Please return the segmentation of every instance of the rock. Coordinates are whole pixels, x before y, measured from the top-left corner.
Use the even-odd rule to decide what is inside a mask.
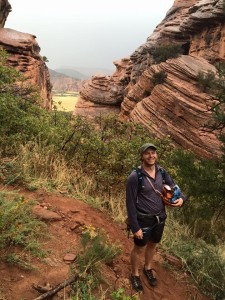
[[[79,213],[80,211],[75,208],[71,208],[70,211],[71,213],[76,214],[74,213]]]
[[[158,138],[162,138],[165,136],[170,136],[176,145],[187,149],[191,149],[199,155],[207,157],[216,156],[220,154],[220,143],[215,134],[207,131],[204,126],[210,118],[210,114],[207,108],[211,100],[210,96],[202,92],[196,82],[196,78],[199,72],[209,70],[215,73],[215,68],[204,59],[191,56],[183,56],[179,58],[167,60],[167,61],[158,65],[153,65],[146,70],[133,88],[128,94],[121,106],[121,117],[125,116],[143,125],[153,131]],[[161,71],[166,72],[167,77],[164,83],[154,86],[152,79],[154,74]]]
[[[78,224],[74,224],[70,226],[70,228],[72,231],[77,229],[82,225]]]
[[[144,125],[152,131],[154,135],[160,138],[170,136],[174,145],[191,150],[200,156],[209,157],[220,155],[220,143],[217,138],[217,132],[208,133],[205,129],[206,123],[211,119],[211,115],[206,106],[211,103],[211,97],[201,91],[196,78],[199,71],[204,70],[215,70],[212,64],[217,61],[225,60],[225,20],[222,0],[204,0],[200,1],[192,0],[175,0],[173,5],[166,15],[163,21],[157,26],[152,35],[148,37],[146,42],[138,47],[129,57],[116,63],[117,70],[111,77],[93,78],[85,83],[81,91],[81,98],[83,103],[88,102],[93,111],[97,109],[98,105],[120,105],[120,119],[124,121],[132,120]],[[153,53],[155,49],[164,44],[179,44],[185,56],[168,61],[155,66]],[[152,79],[153,75],[164,70],[167,74],[167,78],[164,83],[154,86]],[[109,91],[114,88],[119,92],[115,95]]]
[[[48,210],[38,205],[36,205],[35,207],[34,205],[33,211],[34,215],[40,219],[46,221],[61,221],[62,219],[62,217],[55,212],[51,211]]]
[[[65,263],[69,264],[73,262],[74,260],[75,262],[76,256],[76,255],[71,253],[67,253],[64,257],[63,259]]]
[[[94,116],[106,113],[113,112],[119,112],[118,105],[122,102],[125,88],[128,83],[130,79],[130,74],[131,70],[129,58],[125,58],[119,61],[115,61],[114,64],[117,68],[115,73],[111,77],[101,74],[93,76],[90,81],[85,81],[80,91],[80,96],[75,106],[74,113],[75,115],[80,114],[78,115]]]
[[[7,62],[11,67],[15,68],[25,76],[26,80],[25,86],[29,86],[29,84],[37,86],[39,87],[41,97],[43,100],[42,106],[50,111],[51,107],[51,89],[50,76],[47,67],[39,53],[40,51],[40,47],[36,41],[36,37],[32,34],[24,33],[11,29],[4,28],[0,28],[0,47],[7,51],[9,55]]]

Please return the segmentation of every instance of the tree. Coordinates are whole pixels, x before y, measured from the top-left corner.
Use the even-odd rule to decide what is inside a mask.
[[[43,61],[47,63],[48,62],[49,62],[48,58],[45,56],[43,56]]]

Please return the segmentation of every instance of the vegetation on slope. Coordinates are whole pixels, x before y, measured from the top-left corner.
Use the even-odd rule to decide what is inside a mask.
[[[205,293],[212,296],[216,299],[223,299],[225,287],[224,260],[225,205],[224,194],[225,155],[217,160],[206,160],[195,157],[193,153],[172,148],[168,139],[159,140],[154,139],[152,135],[139,125],[134,123],[122,123],[113,115],[96,118],[95,122],[79,117],[72,117],[70,113],[55,111],[50,113],[43,110],[39,107],[40,100],[35,90],[22,84],[21,86],[16,85],[19,74],[14,70],[5,66],[6,53],[0,52],[0,150],[1,163],[0,168],[0,181],[5,184],[21,184],[30,189],[41,187],[50,190],[60,190],[81,198],[93,205],[106,209],[117,220],[125,220],[125,210],[124,203],[126,178],[133,168],[140,164],[138,153],[140,145],[151,140],[159,147],[159,154],[160,164],[168,170],[188,197],[190,201],[180,210],[170,210],[168,231],[164,238],[162,246],[182,259],[185,267]],[[223,96],[220,103],[214,108],[216,125],[218,117],[223,124],[225,119],[221,117],[224,100]],[[0,230],[0,237],[2,240],[7,233],[2,230],[3,226]],[[221,132],[220,138],[225,143],[224,137]],[[224,81],[224,74],[221,80],[223,87]]]

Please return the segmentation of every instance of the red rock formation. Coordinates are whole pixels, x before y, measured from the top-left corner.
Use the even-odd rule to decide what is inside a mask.
[[[114,64],[117,70],[112,76],[100,75],[96,75],[92,77],[90,81],[85,81],[81,89],[80,93],[80,97],[77,102],[75,106],[74,114],[91,115],[96,115],[100,113],[106,113],[112,111],[118,112],[119,110],[117,106],[121,103],[124,98],[125,89],[129,81],[131,69],[130,62],[129,58],[125,58],[119,61],[115,61]]]
[[[123,118],[128,114],[130,119],[143,124],[147,128],[154,132],[157,137],[162,138],[165,136],[170,136],[175,144],[187,149],[191,149],[199,155],[211,157],[219,154],[219,142],[214,134],[207,132],[205,125],[208,121],[210,117],[208,107],[211,102],[211,98],[206,94],[202,92],[196,82],[196,78],[199,72],[205,70],[215,71],[215,68],[205,60],[201,58],[197,58],[193,56],[181,56],[180,58],[167,60],[166,62],[157,65],[153,65],[145,71],[138,81],[130,91],[123,102],[121,108]],[[154,74],[161,71],[166,72],[167,76],[163,84],[154,85],[152,81]]]
[[[0,28],[3,28],[6,20],[10,11],[11,11],[11,6],[8,1],[9,0],[0,0]]]
[[[40,54],[40,48],[36,40],[36,36],[26,33],[19,32],[15,30],[4,28],[0,28],[0,49],[1,48],[7,51],[9,55],[8,62],[10,66],[15,67],[18,71],[22,72],[26,79],[27,84],[31,84],[37,86],[40,91],[40,95],[43,100],[42,106],[50,111],[52,103],[50,76],[47,67],[42,58]],[[11,9],[11,7],[7,0],[0,0],[0,27],[4,25],[8,14]]]
[[[225,59],[225,18],[223,10],[223,0],[191,0],[187,1],[183,0],[175,0],[173,5],[162,22],[158,25],[153,33],[144,44],[137,48],[130,57],[129,68],[129,72],[127,72],[127,81],[123,81],[123,93],[124,99],[121,105],[120,117],[125,120],[130,119],[141,123],[150,129],[159,137],[170,135],[175,144],[179,145],[185,148],[190,148],[200,155],[209,156],[219,154],[219,143],[215,135],[208,133],[204,130],[204,126],[210,118],[210,113],[206,111],[206,104],[210,99],[208,95],[202,93],[197,84],[196,77],[197,73],[203,69],[215,69],[208,62],[212,63],[216,61]],[[183,51],[184,56],[180,58],[170,60],[159,65],[154,65],[154,60],[153,53],[157,46],[164,44],[179,44]],[[101,104],[104,100],[104,96],[105,90],[98,86],[97,94],[94,89],[91,82],[87,82],[81,91],[83,100],[86,100],[86,90],[88,86],[89,101],[93,101],[99,104],[99,95],[101,95]],[[165,83],[155,86],[152,81],[152,76],[158,71],[164,71],[168,74]],[[107,90],[110,90],[111,78],[108,78],[107,85]],[[110,104],[114,103],[115,99],[110,99]]]

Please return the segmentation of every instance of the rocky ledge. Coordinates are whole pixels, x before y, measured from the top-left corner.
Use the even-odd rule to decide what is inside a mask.
[[[41,97],[43,100],[43,107],[47,109],[51,109],[51,89],[50,76],[47,67],[42,58],[40,54],[40,48],[36,40],[35,36],[27,33],[23,33],[12,29],[0,28],[0,47],[7,51],[9,55],[8,60],[9,65],[15,68],[19,71],[24,75],[26,79],[26,83],[34,85],[38,87],[40,91]]]

